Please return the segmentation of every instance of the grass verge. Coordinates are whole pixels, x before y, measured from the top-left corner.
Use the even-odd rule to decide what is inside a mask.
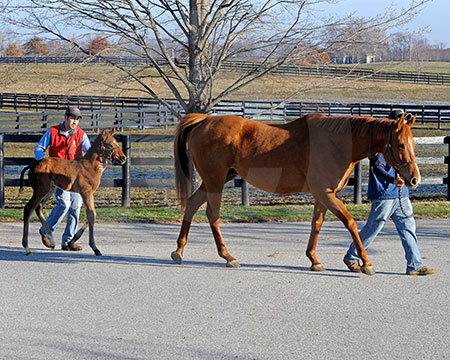
[[[177,205],[174,190],[146,190],[132,189],[131,207],[121,207],[120,190],[114,189],[100,188],[96,194],[96,209],[98,222],[161,223],[178,223],[182,221],[183,213]],[[288,222],[311,221],[314,207],[312,199],[306,195],[284,196],[273,196],[261,193],[251,194],[251,206],[247,207],[240,205],[239,191],[234,189],[224,191],[223,203],[221,210],[221,221],[235,223],[242,222],[247,223],[270,222]],[[414,214],[417,219],[438,218],[450,218],[450,202],[441,200],[413,201]],[[17,195],[17,191],[7,194],[7,200],[5,209],[0,209],[0,222],[21,222],[23,218],[23,207],[31,195],[30,189],[26,189],[25,194]],[[366,201],[362,204],[354,204],[347,199],[343,199],[347,208],[355,220],[365,220],[370,210],[370,203]],[[204,205],[194,217],[194,222],[201,223],[207,223]],[[44,212],[47,217],[55,203],[52,201],[45,206]],[[338,220],[335,216],[328,212],[325,220]],[[85,213],[82,209],[80,219],[85,220]],[[32,221],[38,221],[37,216],[33,214]]]

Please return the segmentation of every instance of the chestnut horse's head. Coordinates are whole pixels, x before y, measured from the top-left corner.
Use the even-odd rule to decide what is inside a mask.
[[[407,186],[410,187],[415,188],[419,185],[421,178],[415,155],[415,141],[414,141],[411,129],[416,117],[409,114],[403,114],[399,120],[395,123],[391,129],[386,146],[385,155],[386,162],[395,169],[398,174],[404,179]]]
[[[122,165],[126,162],[126,158],[125,154],[121,150],[120,146],[114,137],[115,129],[112,129],[109,133],[104,129],[101,134],[101,142],[100,146],[103,152],[104,157],[111,160],[114,165]]]

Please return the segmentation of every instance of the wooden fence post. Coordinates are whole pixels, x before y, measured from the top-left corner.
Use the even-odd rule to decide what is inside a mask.
[[[241,202],[243,206],[248,206],[250,205],[249,200],[249,189],[248,184],[244,179],[241,186]]]
[[[446,136],[444,139],[444,143],[447,144],[448,144],[448,156],[445,157],[445,162],[447,165],[447,177],[443,179],[443,183],[447,185],[447,200],[450,201],[450,136]]]
[[[122,167],[122,207],[130,207],[130,191],[131,177],[130,173],[131,163],[131,146],[130,135],[124,134],[121,136],[123,153],[126,155],[127,159],[125,163]]]
[[[354,170],[354,177],[355,181],[354,186],[354,203],[357,204],[361,204],[362,202],[362,169],[361,162],[359,162],[355,165]]]
[[[0,208],[4,209],[5,207],[5,193],[4,166],[4,135],[0,133]]]

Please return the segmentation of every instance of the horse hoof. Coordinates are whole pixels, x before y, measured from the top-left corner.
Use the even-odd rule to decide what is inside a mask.
[[[241,266],[240,265],[238,261],[237,260],[233,260],[231,261],[227,261],[226,266],[227,267],[237,268]]]
[[[323,265],[319,263],[320,264],[314,264],[310,267],[311,271],[324,271],[326,270]]]
[[[361,271],[366,274],[369,275],[374,275],[376,273],[373,267],[374,266],[368,266],[366,267],[361,267]]]
[[[181,264],[182,262],[182,256],[180,255],[175,251],[171,253],[171,257],[174,262],[178,264]]]
[[[32,254],[32,252],[31,251],[27,251],[26,254],[26,256],[31,256]]]
[[[94,252],[96,256],[102,256],[101,252],[99,250],[95,250]]]

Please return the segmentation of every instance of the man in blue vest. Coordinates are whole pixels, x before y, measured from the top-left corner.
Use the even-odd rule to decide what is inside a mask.
[[[85,132],[78,127],[79,121],[82,117],[80,110],[76,107],[68,107],[65,113],[64,122],[47,130],[36,146],[34,152],[36,160],[43,159],[45,152],[49,147],[49,156],[63,159],[72,160],[80,158],[88,151],[91,146],[89,139]],[[62,237],[62,250],[79,251],[83,248],[77,244],[68,245],[77,231],[80,211],[82,204],[82,199],[80,194],[62,190],[58,188],[55,192],[57,204],[52,210],[46,221],[52,233],[65,216],[68,213],[66,227]],[[46,247],[51,248],[51,244],[42,226],[39,231],[42,238],[42,242]]]
[[[371,245],[375,238],[383,228],[388,218],[391,217],[394,222],[405,252],[405,256],[407,264],[406,271],[406,275],[426,275],[435,274],[434,270],[424,265],[417,245],[416,226],[414,218],[412,215],[413,211],[412,205],[409,199],[409,191],[401,177],[396,176],[395,170],[386,163],[383,154],[379,153],[370,159],[368,194],[368,198],[372,201],[370,212],[366,223],[359,233],[360,238],[363,246],[366,249]],[[354,244],[352,242],[343,260],[351,272],[361,272],[359,260]],[[402,110],[394,110],[388,116],[392,119],[400,119],[403,114]],[[401,190],[401,201],[399,196]]]

